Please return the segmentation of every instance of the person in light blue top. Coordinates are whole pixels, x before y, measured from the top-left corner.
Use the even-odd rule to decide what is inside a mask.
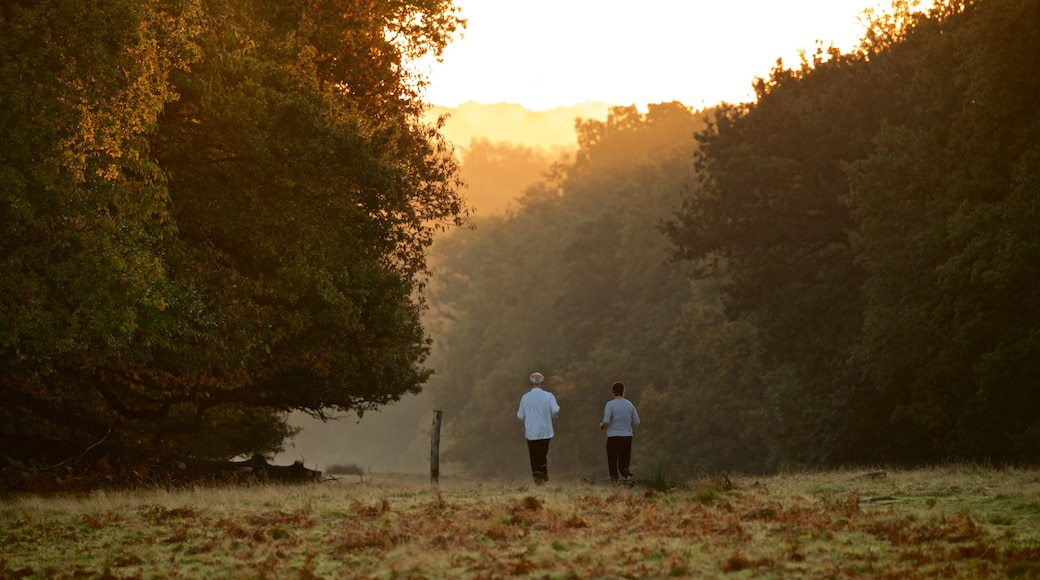
[[[522,396],[516,417],[524,423],[531,468],[535,483],[540,485],[548,481],[547,455],[549,444],[554,435],[553,423],[558,417],[560,408],[553,394],[542,389],[544,377],[541,373],[535,372],[530,377],[531,390]]]
[[[620,382],[614,382],[611,387],[613,397],[605,406],[603,419],[599,426],[601,430],[606,430],[607,437],[606,448],[608,464],[608,468],[612,481],[617,482],[620,474],[628,482],[631,478],[630,463],[634,428],[641,423],[635,406],[625,398],[625,385]]]

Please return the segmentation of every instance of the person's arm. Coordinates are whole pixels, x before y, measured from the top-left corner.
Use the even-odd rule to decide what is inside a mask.
[[[551,401],[552,419],[555,420],[559,417],[560,407],[554,396],[553,396]]]
[[[634,427],[640,425],[640,419],[638,413],[636,409],[633,404],[632,409],[632,426]]]
[[[520,421],[525,419],[525,411],[523,402],[522,398],[517,412],[517,417]]]
[[[603,419],[599,426],[601,430],[605,429],[608,426],[611,419],[611,408],[609,404],[605,405]]]

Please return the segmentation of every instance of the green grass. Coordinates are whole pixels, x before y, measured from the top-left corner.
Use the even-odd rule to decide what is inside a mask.
[[[564,481],[539,487],[514,481],[484,481],[444,478],[436,489],[423,477],[369,475],[365,482],[331,482],[302,486],[257,486],[242,488],[196,488],[178,491],[96,492],[86,496],[8,497],[0,503],[0,577],[202,578],[259,578],[530,577],[534,578],[711,577],[743,578],[830,577],[1040,577],[1040,471],[953,466],[939,469],[888,472],[884,478],[864,479],[855,471],[787,474],[764,478],[729,476],[732,486],[714,478],[666,486],[616,487]]]

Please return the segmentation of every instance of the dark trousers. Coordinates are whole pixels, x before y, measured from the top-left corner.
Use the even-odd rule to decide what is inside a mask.
[[[548,450],[551,439],[542,439],[540,440],[527,440],[532,473],[536,482],[541,483],[548,480],[547,457]]]
[[[633,436],[612,436],[607,438],[606,448],[609,474],[612,480],[618,480],[619,474],[624,477],[630,477],[631,473],[629,469],[631,456],[632,442]]]

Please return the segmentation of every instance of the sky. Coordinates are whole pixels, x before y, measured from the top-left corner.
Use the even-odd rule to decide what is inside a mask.
[[[430,81],[425,100],[434,105],[454,107],[468,101],[517,103],[536,111],[598,100],[613,105],[636,105],[677,100],[691,107],[701,108],[723,102],[753,101],[752,81],[766,76],[780,57],[788,68],[797,66],[799,48],[812,54],[818,40],[846,51],[855,47],[863,31],[862,14],[865,8],[888,8],[889,1],[872,0],[454,0],[468,24],[462,36],[446,49],[441,63],[427,61],[420,65]]]

